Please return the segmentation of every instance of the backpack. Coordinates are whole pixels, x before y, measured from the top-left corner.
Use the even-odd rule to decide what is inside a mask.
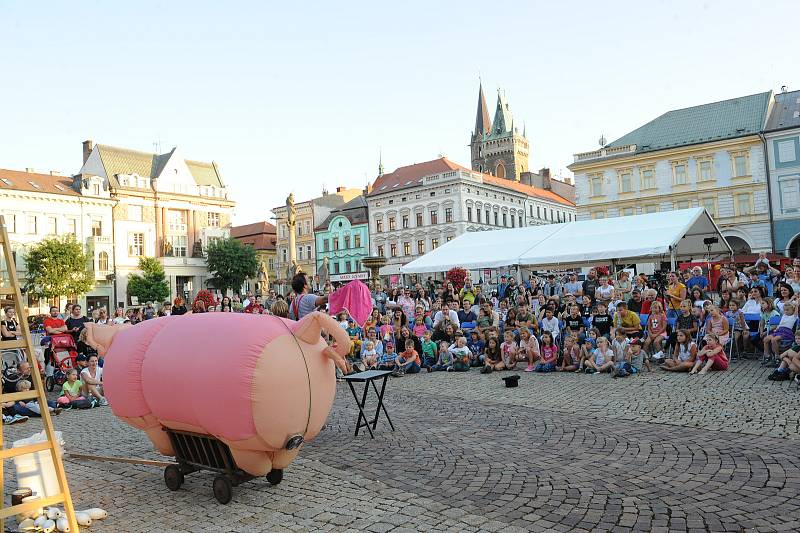
[[[95,406],[94,400],[90,400],[83,398],[85,399],[80,399],[74,400],[69,404],[71,408],[78,409],[89,409]]]

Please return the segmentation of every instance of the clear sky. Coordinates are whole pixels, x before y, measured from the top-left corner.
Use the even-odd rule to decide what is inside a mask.
[[[0,168],[76,173],[80,169],[82,140],[151,151],[159,140],[164,153],[177,144],[187,158],[217,161],[237,203],[236,224],[265,220],[292,190],[299,201],[340,185],[359,188],[376,177],[379,148],[387,170],[443,155],[469,166],[469,134],[474,125],[479,73],[493,114],[498,86],[506,91],[517,126],[526,125],[531,147],[531,169],[547,166],[564,176],[573,153],[595,149],[601,133],[610,141],[668,110],[789,86],[790,90],[800,88],[799,36],[789,25],[797,17],[795,1],[650,1],[646,2],[424,1],[384,2],[88,1],[47,3],[5,0],[0,6]]]

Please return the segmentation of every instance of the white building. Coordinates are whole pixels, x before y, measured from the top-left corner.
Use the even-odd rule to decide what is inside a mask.
[[[114,241],[116,302],[127,306],[132,303],[127,294],[127,282],[129,274],[138,272],[137,265],[141,256],[156,257],[162,264],[170,284],[171,298],[179,294],[191,300],[199,289],[206,288],[209,276],[203,252],[212,239],[228,237],[234,202],[228,199],[228,190],[222,181],[217,164],[184,159],[177,147],[162,155],[103,145],[95,145],[86,140],[83,144],[84,164],[76,178],[84,194],[105,194],[114,200],[113,229],[109,237]]]
[[[399,267],[463,233],[471,231],[482,231],[575,220],[575,204],[551,191],[471,170],[443,157],[432,161],[401,167],[391,173],[378,176],[367,196],[369,219],[371,255],[387,257],[388,263],[381,271],[381,275],[391,275],[399,273]]]
[[[68,301],[79,303],[86,309],[101,307],[109,308],[113,301],[113,288],[114,256],[112,244],[112,209],[115,203],[103,187],[92,187],[80,192],[74,185],[73,179],[54,172],[46,175],[29,171],[0,170],[0,211],[5,217],[19,278],[23,280],[26,274],[25,255],[28,247],[37,244],[47,237],[73,235],[79,243],[83,244],[91,260],[90,266],[95,282],[94,288],[86,295],[66,295],[46,301],[35,301],[29,297],[27,303],[29,314],[45,313],[50,305],[58,306],[62,311]]]

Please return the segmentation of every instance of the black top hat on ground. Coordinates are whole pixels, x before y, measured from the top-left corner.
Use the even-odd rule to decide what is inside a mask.
[[[518,387],[518,383],[520,378],[520,375],[515,374],[510,376],[504,377],[502,378],[505,383],[506,387]]]

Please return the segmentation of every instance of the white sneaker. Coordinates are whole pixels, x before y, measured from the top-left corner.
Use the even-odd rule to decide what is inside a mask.
[[[108,406],[108,402],[106,398],[103,398],[99,401],[99,405],[102,406]]]
[[[663,351],[659,351],[653,355],[653,358],[659,360],[664,359],[665,355]]]

